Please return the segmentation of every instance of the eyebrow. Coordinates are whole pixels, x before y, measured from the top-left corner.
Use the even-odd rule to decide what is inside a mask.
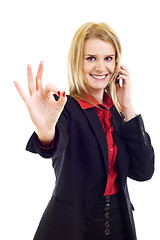
[[[91,54],[87,53],[89,54],[85,54],[84,56],[89,56],[96,57],[98,55]],[[105,57],[108,57],[115,56],[115,54],[109,54],[105,55]]]

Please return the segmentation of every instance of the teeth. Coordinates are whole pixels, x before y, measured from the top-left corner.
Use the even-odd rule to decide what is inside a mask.
[[[103,79],[107,76],[105,75],[98,76],[96,75],[90,75],[94,78],[97,79]]]

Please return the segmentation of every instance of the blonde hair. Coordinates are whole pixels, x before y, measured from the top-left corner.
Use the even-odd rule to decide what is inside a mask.
[[[83,81],[82,72],[83,57],[84,45],[85,40],[96,38],[105,41],[103,42],[107,42],[111,43],[114,48],[116,53],[115,58],[115,62],[116,64],[114,72],[110,79],[109,83],[106,87],[105,89],[109,96],[111,97],[114,104],[119,113],[121,112],[120,106],[118,103],[116,96],[116,88],[115,83],[116,77],[118,73],[120,65],[121,47],[121,45],[117,35],[116,34],[106,23],[99,23],[97,24],[93,22],[89,22],[84,24],[78,29],[73,38],[71,44],[68,56],[68,60],[67,64],[68,70],[68,79],[69,91],[69,95],[76,99],[79,98],[86,100],[87,100],[84,93],[85,89],[85,86]]]

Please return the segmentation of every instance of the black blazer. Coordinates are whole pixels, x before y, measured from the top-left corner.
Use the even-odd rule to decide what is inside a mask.
[[[45,158],[52,158],[53,166],[56,178],[56,182],[52,197],[44,213],[35,236],[34,240],[81,240],[91,221],[99,201],[103,196],[107,182],[108,164],[108,153],[106,136],[98,116],[93,108],[82,110],[80,106],[76,100],[68,96],[68,100],[56,126],[56,136],[53,148],[46,150],[39,147],[39,141],[35,132],[31,137],[26,148],[29,152],[37,153]],[[126,220],[130,236],[130,240],[136,240],[136,235],[133,217],[132,213],[133,207],[130,201],[126,180],[129,177],[137,181],[143,181],[148,180],[152,177],[154,170],[154,152],[150,140],[149,135],[146,133],[141,115],[125,123],[123,117],[120,116],[114,106],[110,109],[112,116],[112,121],[114,128],[114,140],[117,146],[117,157],[118,173],[121,189],[120,191],[121,203]]]

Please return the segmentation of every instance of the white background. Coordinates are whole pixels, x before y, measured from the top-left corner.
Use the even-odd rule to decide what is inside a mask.
[[[128,180],[131,198],[136,211],[134,213],[137,231],[138,239],[141,240],[159,239],[160,191],[160,178],[159,174],[160,168],[159,159],[160,155],[158,138],[159,130],[159,83],[160,75],[159,66],[160,46],[159,21],[160,23],[159,6],[159,1],[136,0],[132,1],[128,0],[82,0],[78,1],[68,0],[51,1],[47,0],[43,1],[39,0],[6,0],[0,2],[0,82],[1,86],[0,95],[0,109],[1,113],[0,122],[1,147],[0,174],[0,239],[7,240],[32,240],[42,214],[51,196],[55,181],[54,172],[51,165],[51,160],[43,159],[38,156],[25,151],[25,147],[28,139],[34,130],[34,127],[31,122],[26,108],[13,85],[14,80],[18,81],[27,93],[27,86],[26,67],[28,63],[32,65],[34,74],[36,74],[39,62],[43,60],[45,65],[44,74],[44,84],[51,82],[59,87],[60,90],[67,89],[67,81],[66,62],[69,46],[74,33],[82,24],[89,21],[100,22],[104,21],[110,25],[117,33],[121,41],[123,51],[122,62],[130,71],[133,90],[133,101],[137,113],[141,113],[143,117],[147,131],[150,134],[156,155],[156,170],[154,176],[150,181],[141,183]]]

